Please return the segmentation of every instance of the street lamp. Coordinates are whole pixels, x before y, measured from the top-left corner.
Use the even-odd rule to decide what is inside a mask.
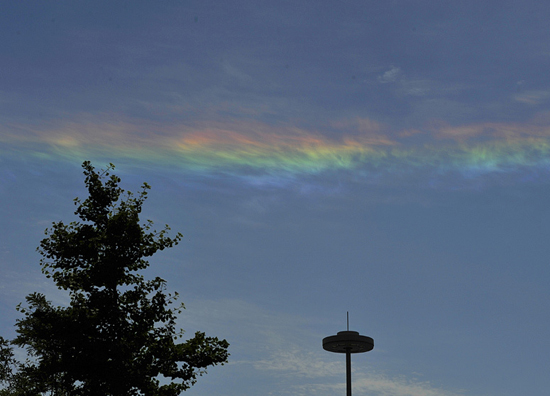
[[[337,335],[330,336],[323,339],[323,348],[329,352],[342,353],[346,353],[346,374],[347,396],[352,396],[351,387],[351,353],[362,353],[370,351],[374,348],[374,340],[370,337],[360,335],[358,332],[349,330],[349,312],[347,318],[347,331],[338,332]]]

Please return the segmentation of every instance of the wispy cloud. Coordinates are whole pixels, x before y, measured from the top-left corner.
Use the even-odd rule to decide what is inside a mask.
[[[515,95],[514,98],[517,101],[529,105],[539,105],[547,102],[550,98],[550,91],[544,90],[531,90],[529,91],[521,92]]]
[[[400,68],[398,67],[392,66],[391,68],[378,77],[378,81],[383,84],[396,82],[402,76],[402,72]]]
[[[459,391],[451,391],[436,387],[427,382],[421,382],[404,378],[392,378],[379,375],[363,376],[354,376],[353,383],[353,394],[361,396],[440,396],[458,396],[463,393]],[[300,394],[305,396],[314,395],[325,395],[344,394],[346,384],[342,382],[335,384],[309,384],[296,387]]]
[[[307,317],[297,317],[279,312],[273,312],[252,304],[237,300],[191,300],[187,306],[185,322],[193,327],[198,326],[228,338],[231,342],[230,350],[232,355],[231,365],[246,366],[252,377],[257,379],[278,378],[281,385],[279,392],[272,395],[282,395],[327,396],[345,392],[345,365],[343,360],[322,350],[320,342],[322,336],[311,330],[312,326]],[[354,395],[394,396],[456,396],[457,392],[436,387],[427,381],[420,381],[412,374],[406,377],[392,377],[377,373],[376,367],[369,367],[366,373],[362,368],[354,367],[353,378]]]

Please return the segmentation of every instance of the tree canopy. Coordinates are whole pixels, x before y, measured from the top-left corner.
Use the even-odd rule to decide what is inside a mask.
[[[148,280],[140,272],[149,266],[148,258],[160,250],[175,246],[181,240],[181,233],[170,238],[168,225],[159,231],[153,230],[152,221],[140,223],[140,214],[150,188],[145,182],[137,195],[125,191],[119,186],[121,179],[111,173],[113,165],[102,171],[96,171],[90,162],[83,162],[85,182],[89,195],[85,200],[75,199],[77,220],[67,224],[58,221],[48,230],[38,249],[42,257],[40,264],[44,274],[53,280],[59,289],[69,292],[68,306],[54,306],[42,293],[33,293],[26,297],[26,304],[17,306],[23,317],[16,322],[17,335],[12,344],[26,349],[29,356],[25,362],[17,362],[4,339],[0,339],[0,380],[7,384],[0,395],[152,395],[178,395],[195,383],[208,366],[226,363],[228,358],[228,342],[197,331],[193,338],[181,342],[183,331],[176,328],[177,315],[184,306],[175,304],[178,294],[166,292],[166,281],[158,277]]]

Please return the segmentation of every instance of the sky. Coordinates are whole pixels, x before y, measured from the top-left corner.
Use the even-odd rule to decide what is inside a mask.
[[[178,322],[188,336],[199,330],[230,341],[230,363],[212,368],[186,394],[198,396],[272,395],[323,396],[345,394],[345,358],[322,350],[322,338],[346,329],[346,311],[350,317],[350,329],[374,338],[374,351],[352,356],[354,396],[546,396],[550,387],[550,266],[550,75],[550,5],[540,1],[317,0],[287,1],[101,1],[4,1],[0,22],[0,335],[13,338],[17,304],[37,290],[59,305],[68,298],[41,274],[36,248],[51,222],[75,220],[73,198],[86,198],[81,165],[87,159],[99,170],[112,162],[125,190],[138,191],[143,181],[153,186],[142,216],[185,236],[179,245],[152,258],[149,273],[166,278],[169,290],[178,291],[186,307]]]

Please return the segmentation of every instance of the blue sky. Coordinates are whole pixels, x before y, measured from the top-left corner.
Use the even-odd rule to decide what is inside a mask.
[[[546,395],[548,390],[550,304],[549,293],[550,85],[547,71],[550,61],[549,6],[539,1],[327,1],[275,2],[242,0],[227,2],[195,1],[104,1],[10,2],[0,14],[0,237],[0,328],[2,336],[14,336],[15,305],[35,290],[62,305],[67,298],[41,275],[36,248],[50,222],[74,220],[72,198],[85,196],[80,164],[89,159],[98,169],[113,162],[125,188],[135,192],[144,181],[153,187],[143,216],[185,234],[181,245],[154,258],[150,272],[164,277],[187,305],[180,324],[190,335],[197,329],[230,341],[230,364],[210,370],[188,393],[194,395],[331,395],[345,392],[344,358],[321,350],[321,338],[345,329],[346,311],[350,311],[350,328],[375,339],[375,350],[353,358],[354,395],[433,396]]]

